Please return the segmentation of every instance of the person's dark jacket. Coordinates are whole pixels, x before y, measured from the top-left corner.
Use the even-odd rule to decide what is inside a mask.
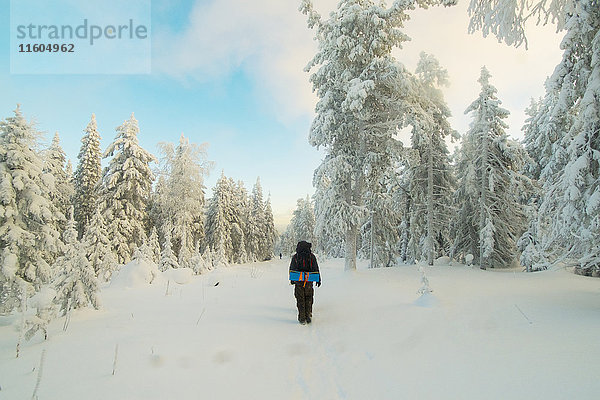
[[[290,271],[309,272],[319,272],[319,268],[317,260],[315,256],[311,251],[311,243],[304,241],[302,241],[297,244],[296,253],[292,257],[290,265]]]

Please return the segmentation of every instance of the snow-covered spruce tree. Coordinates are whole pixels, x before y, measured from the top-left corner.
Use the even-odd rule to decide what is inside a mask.
[[[225,267],[229,266],[228,258],[226,254],[225,245],[226,243],[222,242],[217,245],[217,248],[213,251],[211,256],[212,264],[213,268],[218,268]]]
[[[279,236],[275,248],[277,253],[281,253],[285,255],[290,255],[294,253],[298,242],[302,240],[307,241],[313,244],[313,251],[323,252],[317,242],[315,234],[315,216],[313,204],[308,195],[304,198],[298,199],[296,209],[293,211],[291,220],[283,234]]]
[[[535,218],[530,221],[529,229],[523,233],[517,242],[517,246],[521,254],[519,259],[520,263],[525,269],[528,272],[538,271],[547,268],[547,264],[539,261],[544,259],[543,254],[540,254],[540,248],[536,240],[536,230]]]
[[[99,185],[102,174],[101,161],[102,155],[100,147],[100,135],[97,129],[96,116],[92,114],[91,119],[85,130],[85,134],[81,140],[82,144],[78,156],[79,163],[75,172],[75,196],[73,201],[75,209],[75,216],[79,237],[83,236],[92,218],[96,211],[99,195]]]
[[[54,281],[53,285],[56,291],[55,303],[59,306],[60,310],[64,315],[68,314],[71,309],[76,309],[91,306],[98,310],[100,304],[97,294],[99,290],[98,282],[93,267],[86,257],[86,252],[83,245],[77,240],[77,231],[72,209],[67,223],[67,227],[63,235],[65,253],[56,260],[56,268],[59,272]]]
[[[600,8],[597,1],[584,0],[573,3],[565,24],[566,34],[560,46],[564,49],[563,58],[548,81],[544,105],[538,116],[540,122],[532,151],[539,153],[544,151],[543,144],[549,130],[556,138],[552,143],[552,153],[540,174],[542,193],[536,228],[536,242],[542,243],[542,264],[547,260],[554,262],[569,259],[579,266],[578,271],[587,274],[600,273],[600,251],[597,244],[600,213],[599,173],[600,147],[599,130],[600,102],[598,98],[600,91]]]
[[[530,179],[539,180],[542,168],[546,165],[552,154],[552,145],[555,140],[551,140],[547,135],[548,131],[540,131],[540,127],[545,124],[541,120],[547,113],[541,111],[545,105],[542,99],[536,100],[532,98],[530,104],[525,111],[527,117],[522,128],[524,135],[523,144],[529,156],[528,162],[524,165],[524,172]],[[543,143],[538,142],[542,139]]]
[[[397,227],[398,243],[398,257],[401,262],[407,264],[413,264],[420,255],[419,250],[412,239],[411,232],[410,219],[417,217],[412,213],[410,187],[409,164],[415,164],[420,157],[417,151],[410,148],[405,148],[400,154],[400,158],[397,163],[391,183],[390,191],[392,195],[392,199],[394,206],[394,210],[400,221]]]
[[[117,134],[114,141],[109,146],[105,152],[103,157],[113,157],[103,173],[101,192],[101,203],[103,207],[103,215],[106,221],[108,235],[111,240],[111,246],[119,263],[125,263],[130,260],[134,247],[139,246],[146,240],[146,226],[148,218],[147,211],[152,183],[154,176],[149,166],[150,162],[156,161],[154,157],[139,145],[137,137],[139,131],[138,122],[132,113],[131,117],[120,126],[116,128]]]
[[[170,208],[168,204],[169,203],[167,182],[167,178],[166,174],[160,173],[157,178],[152,192],[150,198],[150,205],[148,214],[151,222],[150,225],[157,228],[159,230],[158,235],[161,242],[162,243],[163,224],[170,223],[167,210]]]
[[[60,220],[61,216],[50,199],[50,195],[54,189],[54,178],[43,172],[43,159],[35,150],[38,146],[39,134],[32,125],[25,120],[18,105],[13,115],[0,122],[0,312],[9,312],[18,306],[22,285],[39,290],[42,284],[47,283],[53,278],[51,265],[62,246],[59,233],[56,228],[56,222]]]
[[[69,176],[69,180],[73,189],[73,196],[74,194],[74,178],[73,167],[72,163],[70,159],[68,159],[65,165],[65,171],[68,178]]]
[[[190,246],[187,241],[190,240],[190,236],[187,232],[187,229],[186,225],[184,225],[178,229],[173,230],[180,233],[180,235],[178,259],[178,263],[181,268],[186,268],[190,267],[191,259],[193,255],[193,250],[190,250]]]
[[[230,239],[232,242],[232,252],[233,250],[232,259],[232,263],[236,263],[241,264],[248,262],[248,259],[245,248],[245,237],[244,232],[241,227],[239,223],[235,223],[231,226]]]
[[[233,196],[233,207],[235,214],[237,217],[232,227],[231,237],[233,249],[233,262],[238,263],[245,263],[249,261],[246,249],[246,238],[248,235],[248,224],[250,212],[249,200],[247,192],[242,181],[239,181],[235,184]]]
[[[344,240],[345,246],[346,269],[355,269],[359,230],[369,211],[365,209],[365,195],[372,185],[376,185],[386,170],[392,168],[391,158],[398,147],[393,137],[409,108],[406,94],[407,80],[410,75],[391,55],[391,50],[409,38],[398,29],[408,17],[405,11],[419,5],[428,6],[442,1],[396,1],[388,8],[369,0],[342,0],[326,21],[315,11],[310,0],[303,0],[299,9],[308,16],[308,26],[315,29],[319,47],[316,55],[306,68],[307,72],[314,71],[310,78],[319,99],[316,108],[316,117],[312,124],[309,137],[311,145],[325,149],[325,159],[315,172],[313,184],[316,188],[315,201],[324,202],[317,207],[317,230]],[[445,4],[455,4],[450,0]]]
[[[569,20],[567,24],[568,29],[574,24],[583,24],[582,34],[591,40],[591,51],[587,54],[589,62],[589,76],[587,68],[582,68],[579,78],[588,81],[585,90],[580,99],[578,114],[568,135],[572,139],[566,148],[568,161],[559,183],[564,201],[559,213],[561,217],[559,233],[569,232],[568,241],[571,256],[575,257],[582,273],[600,275],[600,1],[582,1],[578,6],[579,21],[573,22]]]
[[[543,255],[537,233],[537,214],[542,193],[539,181],[542,169],[546,166],[552,155],[552,148],[556,139],[556,135],[552,135],[553,129],[539,130],[545,124],[544,120],[548,115],[548,108],[542,99],[537,100],[531,99],[530,105],[525,111],[527,118],[523,127],[524,137],[523,143],[527,154],[526,160],[523,166],[523,174],[529,178],[530,190],[525,193],[526,197],[524,201],[526,218],[529,222],[528,229],[521,236],[517,242],[517,247],[521,253],[520,260],[521,265],[529,272],[545,269],[545,261],[541,261]]]
[[[254,186],[249,200],[250,206],[250,211],[246,225],[247,227],[247,238],[246,242],[247,254],[250,260],[257,261],[264,261],[272,258],[275,243],[277,235],[274,225],[274,219],[270,202],[270,195],[265,202],[263,198],[262,187],[260,181],[260,177],[258,177]]]
[[[396,167],[385,173],[380,179],[377,186],[372,186],[372,192],[367,193],[366,205],[371,212],[369,217],[365,222],[361,230],[361,256],[370,260],[370,268],[393,266],[400,255],[400,239],[403,207],[399,200],[398,192],[402,190],[399,186],[399,175]]]
[[[233,257],[233,247],[230,239],[231,225],[233,213],[233,194],[232,181],[225,176],[223,171],[213,190],[213,194],[208,203],[206,222],[206,245],[210,248],[213,253],[218,251],[224,257],[228,260]]]
[[[429,265],[433,265],[434,259],[448,252],[450,245],[450,241],[448,229],[450,218],[453,213],[451,207],[451,199],[456,185],[450,167],[449,153],[445,141],[447,137],[457,138],[457,134],[450,126],[448,119],[451,115],[439,87],[448,84],[448,75],[446,70],[441,67],[435,57],[422,52],[417,66],[416,73],[422,94],[423,112],[412,113],[408,118],[412,129],[412,148],[415,152],[415,162],[409,163],[408,170],[409,188],[411,201],[409,210],[410,228],[412,238],[422,244],[416,256],[425,258]]]
[[[175,254],[181,261],[188,262],[193,252],[193,246],[196,241],[204,239],[204,209],[205,203],[204,190],[204,178],[208,173],[212,163],[207,161],[206,144],[198,145],[190,142],[182,133],[177,147],[170,143],[161,143],[160,147],[163,154],[162,163],[162,172],[166,178],[157,193],[161,197],[158,201],[160,206],[161,221],[158,221],[159,226],[164,224],[168,220],[173,228],[172,236],[173,248]],[[182,249],[183,244],[187,247]],[[179,255],[183,252],[184,256]]]
[[[44,167],[44,172],[48,175],[54,177],[54,189],[50,193],[50,197],[56,209],[60,214],[61,219],[58,223],[58,229],[61,233],[66,228],[66,217],[71,206],[74,190],[71,177],[66,170],[66,157],[65,153],[60,145],[60,139],[57,131],[54,136],[50,147],[44,153],[45,162]]]
[[[598,116],[598,53],[599,5],[597,0],[577,0],[518,2],[480,2],[472,0],[470,11],[472,17],[471,28],[491,32],[508,43],[518,45],[526,41],[524,25],[529,18],[536,17],[538,23],[556,23],[558,31],[567,30],[560,47],[564,49],[562,60],[546,84],[546,95],[540,104],[526,131],[526,143],[529,154],[533,161],[533,178],[537,178],[538,172],[541,188],[540,208],[534,225],[530,224],[532,240],[542,250],[535,252],[538,256],[537,264],[546,267],[549,261],[556,262],[570,257],[584,269],[598,269],[597,264],[597,238],[592,235],[599,230],[590,227],[597,226],[598,214],[597,207],[593,206],[593,194],[598,186],[598,158],[592,155],[598,151],[598,130],[597,124]]]
[[[163,241],[160,260],[158,265],[160,271],[165,271],[172,268],[180,268],[177,260],[172,249],[171,238],[171,233],[172,229],[167,222],[163,228],[162,237],[163,235]]]
[[[319,238],[316,251],[321,254],[333,258],[340,258],[345,256],[345,247],[344,234],[332,224],[327,223],[327,219],[331,210],[328,206],[329,202],[327,201],[332,192],[328,189],[331,184],[331,180],[325,176],[321,176],[319,185],[321,190],[315,192],[313,197],[314,201],[315,227],[315,236]],[[288,235],[291,242],[291,252],[294,253],[297,242],[294,243],[292,225],[288,225]]]
[[[82,242],[86,250],[86,255],[92,266],[97,277],[103,281],[109,281],[117,266],[117,262],[111,248],[111,243],[106,230],[106,223],[103,217],[99,206],[97,206],[96,211],[88,223]]]
[[[294,244],[294,238],[292,232],[292,226],[290,223],[286,228],[284,232],[278,236],[278,239],[275,245],[275,253],[277,254],[281,253],[284,256],[289,256],[294,253],[297,242]],[[314,250],[322,254],[321,248]]]
[[[566,132],[570,131],[578,111],[575,105],[578,96],[571,90],[572,84],[572,79],[577,79],[572,72],[560,66],[555,69],[554,74],[546,82],[546,95],[537,105],[537,110],[533,109],[533,104],[528,110],[529,116],[523,129],[525,135],[524,142],[529,158],[524,171],[533,181],[538,191],[533,198],[537,203],[541,203],[544,191],[550,189],[555,178],[561,175],[567,163],[567,157],[564,142]],[[567,90],[561,93],[561,87],[564,81]],[[548,225],[550,221],[545,221],[543,225]]]
[[[273,254],[273,248],[276,237],[272,213],[269,202],[265,205],[262,199],[262,190],[259,183],[255,188],[250,200],[241,182],[236,183],[222,173],[213,190],[213,195],[209,201],[206,216],[206,248],[210,250],[213,266],[269,259]]]
[[[277,232],[275,228],[274,222],[274,218],[271,204],[270,195],[269,195],[266,202],[264,216],[265,214],[265,221],[264,225],[265,233],[265,241],[262,247],[262,252],[263,260],[269,260],[273,258],[274,254],[274,249],[275,243],[277,239]]]
[[[201,274],[210,269],[205,259],[200,252],[200,246],[199,242],[196,242],[195,247],[194,253],[190,261],[190,266],[193,270],[196,275]]]
[[[39,330],[43,335],[45,341],[48,337],[48,326],[56,314],[56,312],[53,301],[56,295],[55,291],[49,287],[45,286],[31,298],[28,306],[33,307],[36,309],[35,315],[31,315],[25,320],[24,331],[24,338],[29,341]]]
[[[153,226],[148,241],[149,260],[154,263],[158,265],[160,258],[160,252],[161,250],[157,230],[155,226]]]
[[[297,205],[290,222],[292,228],[293,240],[294,242],[305,241],[312,243],[316,248],[316,243],[314,231],[315,231],[315,218],[313,206],[308,194],[305,199],[301,198],[297,200]]]
[[[489,81],[490,75],[487,69],[483,66],[479,80],[482,87],[479,97],[468,107],[465,113],[472,113],[474,118],[469,131],[464,136],[458,164],[458,189],[455,195],[455,200],[458,212],[453,223],[453,229],[456,235],[454,245],[454,253],[462,257],[469,253],[474,255],[481,268],[510,266],[516,256],[516,240],[525,229],[525,219],[520,197],[526,179],[520,172],[525,155],[524,150],[520,144],[508,139],[505,130],[507,126],[504,120],[510,113],[501,107],[501,101],[496,97],[497,90]]]
[[[263,199],[262,188],[260,182],[260,178],[257,178],[255,185],[254,185],[250,199],[250,212],[248,220],[247,236],[246,240],[247,252],[250,261],[264,261],[262,252],[264,248],[264,244],[267,240],[265,226],[265,205]]]
[[[152,251],[149,245],[149,240],[147,239],[142,245],[141,247],[140,247],[136,250],[138,254],[136,255],[134,251],[134,255],[133,259],[142,260],[147,263],[152,263]]]
[[[70,204],[71,206],[75,205],[73,204],[75,197],[75,182],[74,177],[73,165],[70,159],[68,159],[65,165],[65,173],[67,177],[68,181],[68,186],[69,184],[71,194],[70,199]],[[66,222],[66,217],[65,220]]]
[[[202,254],[202,257],[204,260],[206,268],[209,271],[213,269],[213,254],[210,248],[208,247],[207,246]]]

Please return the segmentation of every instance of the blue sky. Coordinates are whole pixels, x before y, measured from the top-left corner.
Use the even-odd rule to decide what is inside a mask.
[[[306,142],[315,102],[304,67],[314,53],[316,45],[295,0],[191,0],[179,1],[153,0],[152,5],[152,73],[141,75],[21,75],[9,73],[9,29],[4,29],[0,35],[0,118],[8,117],[19,102],[27,118],[36,120],[48,141],[57,130],[68,157],[75,163],[82,133],[92,113],[96,114],[104,149],[114,137],[115,130],[133,111],[140,124],[140,141],[145,148],[158,156],[157,143],[163,141],[177,142],[181,133],[198,143],[209,142],[208,158],[216,164],[205,184],[211,188],[223,169],[227,176],[243,180],[249,191],[259,175],[265,192],[270,194],[279,227],[288,221],[297,199],[313,193],[312,174],[322,155]],[[519,137],[525,108],[531,97],[543,95],[543,83],[560,59],[559,40],[552,27],[532,28],[529,32],[529,50],[510,48],[490,38],[466,34],[468,21],[463,0],[457,8],[416,11],[404,30],[414,39],[394,54],[412,70],[421,50],[433,53],[448,70],[453,84],[444,91],[454,117],[451,121],[454,128],[463,133],[468,128],[469,118],[462,113],[478,92],[477,78],[482,65],[487,64],[504,105],[513,113],[509,122],[511,135]],[[10,26],[9,0],[0,0],[0,25]],[[337,2],[332,0],[315,0],[317,9],[325,15]]]

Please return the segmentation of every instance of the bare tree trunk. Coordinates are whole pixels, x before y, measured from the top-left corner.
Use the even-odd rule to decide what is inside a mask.
[[[481,191],[480,198],[479,244],[480,255],[479,259],[480,269],[484,270],[487,268],[486,264],[486,260],[484,260],[484,241],[481,236],[486,226],[486,215],[487,193],[488,189],[487,185],[488,181],[487,179],[488,159],[488,139],[487,132],[483,133],[482,154],[481,174],[480,191]]]
[[[426,245],[427,249],[428,265],[432,266],[434,261],[434,243],[433,220],[434,217],[433,212],[433,167],[432,136],[430,132],[429,137],[428,162],[427,193],[427,236]]]
[[[345,270],[356,270],[357,247],[358,229],[358,224],[351,223],[346,233],[345,250]],[[349,183],[347,187],[347,193],[346,197],[349,205],[358,207],[362,206],[362,199],[364,183],[364,176],[361,170],[357,169],[354,173],[350,175]],[[364,142],[361,146],[361,151],[364,146]]]
[[[347,230],[346,234],[345,245],[345,270],[356,270],[356,265],[357,243],[357,236],[358,230],[356,226],[354,226]]]
[[[370,219],[371,219],[370,223],[371,227],[370,248],[370,268],[374,268],[374,215],[375,211],[373,210],[372,209]]]
[[[407,198],[404,218],[405,224],[405,228],[403,234],[404,235],[402,243],[402,260],[405,264],[408,259],[408,245],[410,234],[410,220],[411,202],[411,198],[407,193]]]
[[[19,358],[20,354],[20,349],[23,338],[25,334],[25,328],[26,322],[25,313],[27,309],[27,288],[25,282],[21,280],[21,288],[20,286],[21,291],[20,296],[21,294],[21,320],[18,339],[16,347],[16,358]]]

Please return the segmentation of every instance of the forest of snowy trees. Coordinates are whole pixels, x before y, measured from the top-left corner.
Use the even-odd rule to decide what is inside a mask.
[[[119,267],[135,258],[156,264],[160,270],[183,267],[190,268],[196,273],[231,264],[272,259],[276,232],[269,198],[265,199],[258,178],[250,194],[241,181],[236,182],[222,174],[213,191],[213,196],[206,201],[204,181],[212,165],[208,160],[205,147],[191,143],[182,134],[178,144],[160,143],[162,158],[158,159],[138,144],[139,125],[133,114],[117,129],[115,139],[102,154],[100,147],[100,136],[94,114],[85,130],[75,172],[67,160],[57,133],[47,149],[42,148],[42,136],[17,107],[14,114],[0,122],[0,313],[11,312],[33,295],[42,291],[53,293],[54,304],[65,315],[72,309],[88,306],[99,307],[97,293],[100,283],[108,281]],[[44,307],[30,323],[33,329],[43,329],[51,313]],[[107,159],[106,168],[101,167],[102,159]],[[158,162],[157,168],[151,168],[153,162]]]
[[[265,198],[259,179],[249,193],[243,183],[221,174],[208,200],[203,182],[211,167],[205,148],[182,135],[178,143],[161,143],[159,159],[141,147],[138,141],[139,125],[133,114],[116,129],[116,137],[104,152],[100,149],[100,136],[94,114],[85,129],[75,171],[65,155],[57,133],[48,148],[41,148],[42,136],[18,108],[0,123],[0,313],[12,312],[37,293],[52,293],[53,303],[64,315],[81,306],[98,307],[97,289],[123,265],[136,258],[155,263],[160,270],[183,267],[199,273],[215,267],[270,259],[275,251],[290,255],[299,239],[310,241],[321,256],[345,257],[347,270],[356,268],[356,257],[371,258],[371,266],[381,267],[423,261],[430,265],[442,255],[486,269],[520,265],[531,272],[563,263],[586,275],[600,275],[600,5],[598,0],[537,0],[529,2],[470,0],[471,30],[491,34],[511,45],[527,45],[524,27],[528,19],[554,23],[564,32],[562,60],[547,80],[545,97],[531,101],[521,143],[508,137],[507,115],[493,83],[493,64],[482,68],[476,79],[481,87],[478,97],[464,100],[472,121],[468,132],[455,132],[449,122],[450,112],[441,90],[450,81],[447,72],[433,55],[422,53],[415,71],[410,71],[391,54],[409,38],[401,29],[414,7],[453,6],[456,0],[399,0],[388,3],[369,0],[342,0],[326,20],[314,10],[312,0],[302,0],[300,7],[318,43],[317,53],[305,68],[318,98],[316,114],[308,135],[309,143],[325,153],[313,176],[314,196],[299,199],[290,224],[278,241],[269,197]],[[52,312],[43,307],[29,324],[31,329],[42,329]],[[401,131],[411,133],[410,146],[398,140]],[[448,142],[461,140],[454,154],[450,154]]]
[[[314,224],[317,247],[324,255],[345,256],[347,269],[356,268],[356,257],[372,257],[372,266],[387,266],[399,262],[426,261],[431,265],[436,257],[447,256],[485,268],[521,265],[529,271],[542,270],[559,263],[575,266],[578,273],[600,274],[600,4],[595,0],[513,2],[472,0],[469,9],[471,20],[470,31],[481,30],[485,36],[491,33],[510,45],[527,45],[524,24],[533,17],[539,23],[553,22],[566,33],[561,46],[565,55],[546,84],[546,97],[532,101],[525,126],[523,143],[508,138],[506,119],[510,112],[502,107],[490,71],[484,66],[478,78],[482,91],[464,111],[473,118],[468,132],[460,132],[462,140],[453,157],[449,153],[446,140],[459,138],[446,119],[451,115],[439,89],[449,81],[446,71],[433,56],[423,53],[415,72],[409,71],[391,55],[392,49],[410,39],[401,29],[411,9],[436,5],[453,6],[454,0],[393,1],[390,6],[369,0],[342,0],[326,20],[315,11],[311,0],[302,0],[300,9],[308,18],[308,27],[314,30],[319,49],[306,68],[319,99],[308,139],[312,145],[325,150],[325,156],[314,175],[315,194],[311,212],[305,211],[308,200],[299,201],[292,225],[282,238],[288,242],[313,236],[303,228]],[[410,130],[412,139],[408,148],[397,139],[401,129]],[[297,221],[304,214],[307,220]]]

